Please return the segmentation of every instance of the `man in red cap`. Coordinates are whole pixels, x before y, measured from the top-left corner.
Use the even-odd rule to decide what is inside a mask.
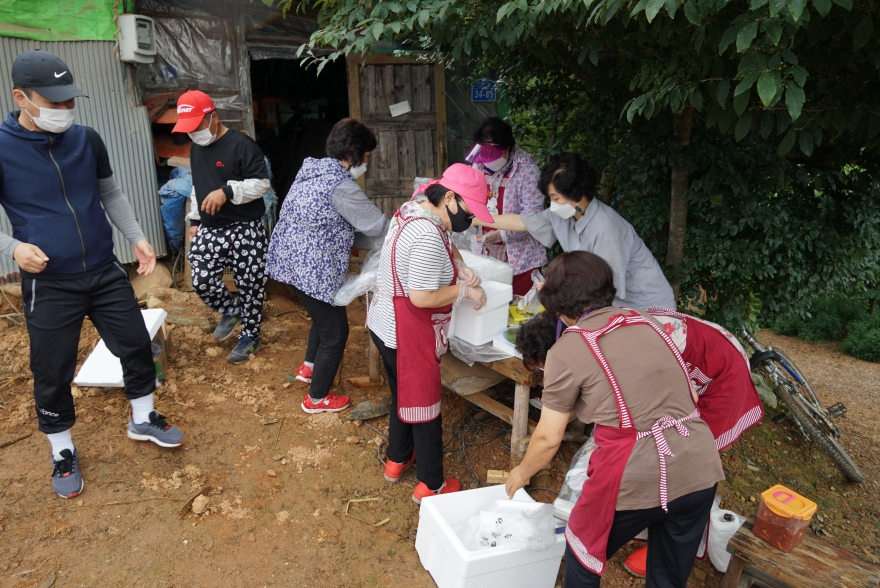
[[[262,221],[265,210],[263,197],[271,187],[263,154],[255,142],[245,135],[222,124],[212,99],[201,91],[187,91],[179,97],[177,107],[178,121],[172,131],[188,133],[192,141],[191,154],[193,209],[187,217],[192,221],[189,261],[192,267],[193,288],[207,305],[223,315],[212,336],[217,341],[226,340],[233,336],[236,326],[243,325],[237,344],[227,357],[230,363],[243,363],[259,348],[261,316],[266,280],[264,264],[268,241]],[[222,281],[223,272],[227,268],[231,270],[239,295],[238,299],[232,296]]]

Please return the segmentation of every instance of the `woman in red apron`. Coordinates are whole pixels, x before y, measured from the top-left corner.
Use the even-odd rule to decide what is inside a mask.
[[[392,397],[385,478],[396,483],[418,455],[417,474],[419,481],[412,498],[417,504],[426,496],[459,491],[459,480],[443,478],[442,445],[440,358],[447,350],[447,335],[452,304],[467,297],[481,307],[485,302],[485,296],[475,272],[464,265],[447,235],[447,231],[462,232],[469,228],[473,218],[492,218],[486,207],[487,189],[484,175],[464,164],[454,164],[445,171],[441,179],[419,188],[411,201],[404,204],[394,216],[382,250],[376,295],[369,308],[367,320],[371,336],[383,359]],[[424,190],[424,198],[414,198]]]
[[[571,411],[582,421],[595,423],[596,448],[589,462],[588,479],[568,521],[565,587],[598,587],[608,558],[645,528],[649,529],[647,587],[684,588],[706,528],[716,484],[725,478],[713,436],[696,405],[699,396],[689,380],[685,361],[664,328],[652,318],[632,310],[610,306],[615,294],[611,269],[601,258],[586,252],[570,252],[557,257],[550,265],[539,297],[548,314],[558,317],[568,328],[547,354],[544,370],[543,411],[522,464],[511,471],[506,488],[511,496],[554,457],[564,434]]]

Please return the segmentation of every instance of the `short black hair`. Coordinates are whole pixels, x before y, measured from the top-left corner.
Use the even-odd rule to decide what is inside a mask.
[[[611,305],[616,294],[616,289],[613,282],[613,273],[607,262],[595,254],[584,251],[574,251],[558,255],[550,263],[545,273],[545,282],[537,296],[549,315],[557,317],[563,314],[569,317],[579,317],[582,312],[588,308],[603,308]]]
[[[552,156],[542,168],[539,189],[545,196],[549,196],[549,186],[552,184],[556,191],[570,200],[578,203],[585,196],[591,200],[596,197],[596,188],[597,176],[596,172],[589,163],[582,155],[574,153],[566,153],[561,155]]]
[[[540,313],[525,323],[518,329],[516,339],[516,351],[522,355],[523,364],[529,371],[533,371],[544,366],[547,354],[556,341],[556,330],[558,319],[546,313]]]
[[[490,117],[481,121],[474,130],[473,138],[474,144],[496,144],[505,148],[511,148],[516,145],[511,126],[502,119],[495,117]]]
[[[426,189],[424,193],[428,200],[435,206],[439,206],[447,192],[451,191],[440,184],[434,184]],[[456,198],[458,199],[460,195],[456,194]]]
[[[358,166],[364,162],[366,152],[373,151],[377,145],[375,134],[362,122],[352,118],[345,118],[336,123],[332,129],[326,143],[326,150],[327,156],[342,161],[348,161],[353,166]]]

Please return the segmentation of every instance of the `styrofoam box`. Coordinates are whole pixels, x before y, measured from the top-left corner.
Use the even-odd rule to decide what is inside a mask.
[[[476,271],[485,282],[489,280],[511,285],[514,276],[512,267],[509,263],[498,260],[485,255],[480,255],[464,249],[460,249],[459,251],[465,264]]]
[[[508,306],[512,295],[512,285],[491,281],[485,281],[481,284],[487,297],[487,303],[480,309],[476,311],[474,302],[466,299],[453,306],[448,336],[458,338],[474,345],[480,345],[490,342],[497,333],[507,328],[509,310]]]
[[[517,550],[509,547],[472,551],[467,549],[456,534],[456,530],[463,526],[485,505],[497,499],[507,499],[504,484],[448,494],[428,497],[421,501],[419,522],[415,546],[423,567],[430,573],[439,588],[554,588],[565,545],[564,535],[559,534],[555,544],[549,549],[542,551]],[[513,499],[534,502],[525,491],[520,488]]]

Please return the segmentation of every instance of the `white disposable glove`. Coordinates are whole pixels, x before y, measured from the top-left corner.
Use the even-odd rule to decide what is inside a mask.
[[[500,230],[493,230],[482,234],[478,234],[476,237],[476,240],[481,243],[497,243],[502,241],[502,238]]]
[[[473,301],[475,304],[475,309],[478,310],[486,304],[487,299],[484,290],[480,287],[470,287],[464,282],[459,282],[460,289],[460,293],[456,301],[456,304],[466,298]]]
[[[462,260],[455,259],[455,266],[457,269],[459,278],[461,278],[468,286],[473,287],[479,286],[481,283],[481,279],[474,269],[469,268]]]

